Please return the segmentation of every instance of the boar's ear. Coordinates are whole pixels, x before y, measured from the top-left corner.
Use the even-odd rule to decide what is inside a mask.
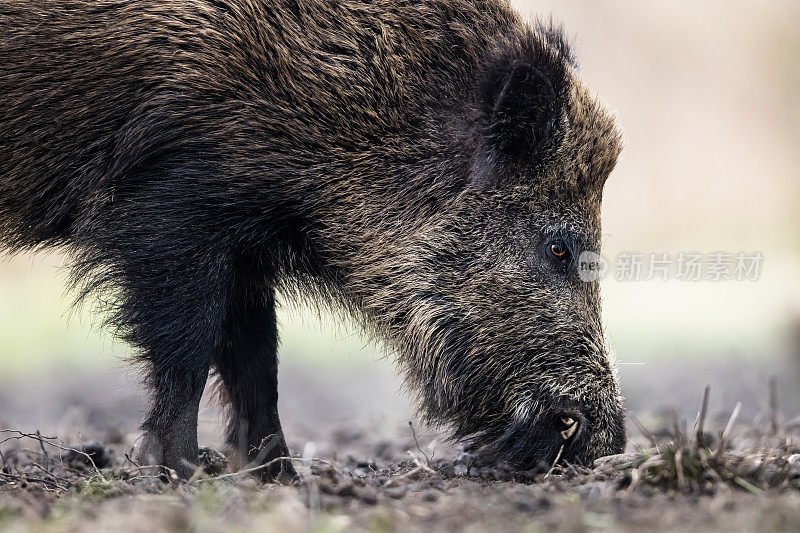
[[[534,162],[542,158],[543,152],[554,132],[558,115],[558,101],[556,93],[550,80],[541,72],[533,66],[515,61],[500,72],[490,73],[486,77],[482,92],[483,112],[486,122],[486,132],[490,148],[505,163],[517,163]]]

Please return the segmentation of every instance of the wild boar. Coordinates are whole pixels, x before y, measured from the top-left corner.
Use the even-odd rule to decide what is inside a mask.
[[[243,460],[269,461],[288,455],[277,410],[277,362],[276,290],[286,298],[305,298],[346,309],[393,350],[427,420],[452,428],[452,435],[522,469],[560,457],[578,463],[624,449],[624,413],[613,365],[604,341],[598,283],[580,280],[574,264],[582,251],[599,251],[601,191],[622,147],[615,119],[582,82],[563,32],[551,24],[525,21],[503,0],[4,0],[0,8],[0,243],[11,253],[59,246],[68,253],[79,298],[97,295],[116,334],[136,348],[152,393],[152,407],[144,422],[140,459],[190,475],[197,460],[197,408],[210,372],[216,372],[231,413],[227,439]],[[264,471],[267,478],[294,472],[289,461],[279,460]]]

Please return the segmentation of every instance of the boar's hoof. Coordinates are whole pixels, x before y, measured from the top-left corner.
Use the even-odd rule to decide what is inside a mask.
[[[295,469],[290,460],[278,460],[267,467],[260,476],[262,482],[268,483],[273,482],[281,484],[289,484],[298,477]]]
[[[202,466],[205,472],[210,475],[218,475],[223,473],[227,469],[228,463],[226,456],[219,451],[211,447],[200,447],[198,455],[198,464]]]
[[[161,466],[167,468],[180,478],[186,480],[191,478],[198,470],[197,460],[198,454],[196,450],[192,451],[188,446],[175,446],[172,442],[162,439],[149,432],[145,432],[140,441],[135,447],[133,455],[137,464],[144,466]],[[174,478],[175,476],[171,474],[167,478]],[[194,459],[189,461],[188,457]]]

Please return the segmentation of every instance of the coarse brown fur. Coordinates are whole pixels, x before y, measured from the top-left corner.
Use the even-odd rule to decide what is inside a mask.
[[[287,453],[277,413],[277,337],[275,292],[329,302],[348,310],[394,350],[426,416],[496,457],[525,468],[561,456],[575,462],[622,450],[626,439],[618,387],[602,334],[598,285],[580,281],[573,265],[580,251],[599,251],[601,190],[621,148],[614,120],[584,86],[560,30],[537,23],[527,24],[502,0],[131,0],[4,0],[0,8],[0,242],[12,252],[61,245],[74,257],[73,279],[83,295],[98,294],[118,334],[139,349],[153,392],[153,407],[145,422],[141,456],[189,474],[196,457],[197,404],[211,368],[219,374],[231,412],[228,440],[250,460],[265,461]],[[580,421],[579,432],[567,439],[559,435],[566,418]]]

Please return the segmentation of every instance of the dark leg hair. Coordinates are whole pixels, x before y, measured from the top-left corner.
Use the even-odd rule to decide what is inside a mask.
[[[289,456],[279,420],[277,377],[278,367],[277,350],[278,342],[274,288],[267,282],[257,282],[265,277],[262,268],[252,262],[238,265],[228,305],[221,346],[215,357],[215,366],[221,380],[223,396],[229,402],[229,414],[227,441],[240,462],[264,464],[277,458]],[[262,472],[261,479],[286,481],[297,475],[289,460],[274,463]]]
[[[142,425],[144,435],[136,457],[146,464],[160,464],[173,469],[182,477],[189,478],[196,468],[198,455],[197,428],[199,405],[220,336],[220,331],[224,316],[220,302],[225,300],[226,280],[222,269],[204,271],[196,265],[167,273],[155,271],[166,265],[171,265],[166,261],[156,261],[151,264],[149,277],[138,278],[138,282],[127,280],[124,303],[116,320],[125,320],[121,326],[127,340],[144,350],[139,357],[147,368],[146,383],[152,390],[152,406]]]
[[[146,372],[145,382],[152,390],[152,405],[142,426],[144,435],[137,451],[137,460],[146,464],[159,464],[174,469],[182,478],[191,476],[198,461],[197,422],[199,404],[215,354],[219,348],[233,271],[229,255],[224,247],[202,246],[212,240],[201,236],[190,239],[180,226],[163,222],[149,211],[130,214],[126,210],[113,227],[109,223],[102,241],[84,248],[78,270],[92,268],[89,288],[98,289],[113,285],[117,290],[117,297],[112,303],[110,321],[122,338],[140,350],[139,359]]]
[[[145,350],[139,357],[147,367],[146,383],[152,390],[152,406],[143,424],[144,435],[137,457],[146,464],[160,464],[173,469],[183,478],[191,476],[197,464],[197,415],[218,337],[219,323],[223,319],[210,299],[220,294],[210,294],[203,289],[176,281],[183,278],[171,278],[176,285],[171,291],[150,279],[145,285],[152,290],[142,290],[134,297],[129,295],[126,300],[126,338]]]

